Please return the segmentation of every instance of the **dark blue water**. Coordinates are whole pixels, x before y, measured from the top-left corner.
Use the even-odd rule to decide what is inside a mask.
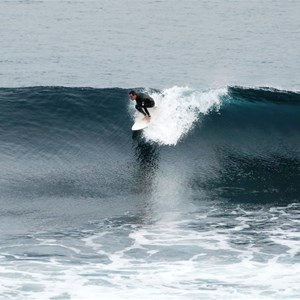
[[[300,233],[299,229],[300,135],[299,53],[300,43],[299,1],[210,1],[131,1],[109,1],[0,1],[0,165],[0,299],[212,299],[298,299],[300,294]],[[127,94],[133,87],[151,94],[157,105],[151,125],[140,133],[130,131],[137,113]]]

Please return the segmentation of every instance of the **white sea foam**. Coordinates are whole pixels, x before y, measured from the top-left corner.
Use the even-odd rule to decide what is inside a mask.
[[[180,87],[174,86],[174,87],[162,90],[162,93],[152,93],[151,95],[156,102],[157,109],[152,112],[153,120],[153,124],[144,130],[144,135],[147,140],[156,142],[163,145],[175,145],[192,129],[196,122],[201,122],[202,117],[207,114],[212,110],[218,110],[221,104],[221,95],[227,94],[227,89],[219,89],[207,91],[201,91],[192,89],[188,87]]]
[[[50,235],[46,233],[38,233],[32,236],[31,254],[42,250],[46,253],[54,252],[61,255],[49,257],[22,256],[25,245],[12,245],[13,251],[5,265],[0,266],[1,285],[0,292],[4,299],[100,299],[171,299],[250,299],[272,300],[277,299],[296,299],[298,294],[299,263],[295,255],[299,250],[299,231],[291,231],[289,220],[292,216],[287,213],[287,208],[281,210],[246,211],[238,209],[231,212],[232,222],[228,228],[219,213],[215,218],[216,208],[212,207],[205,213],[194,213],[192,219],[165,220],[164,218],[152,224],[114,224],[113,220],[105,226],[82,232],[83,238],[76,238],[69,242],[73,235]],[[257,231],[256,224],[276,216],[280,221]],[[3,260],[8,253],[3,247],[0,252]],[[274,241],[270,252],[268,241]],[[293,254],[289,249],[294,249]],[[106,261],[101,259],[107,257]]]

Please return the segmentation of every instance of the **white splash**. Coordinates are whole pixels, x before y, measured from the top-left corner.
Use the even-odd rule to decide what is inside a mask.
[[[178,141],[184,137],[193,127],[195,123],[201,121],[202,116],[209,113],[212,109],[219,110],[221,103],[221,96],[227,93],[227,89],[220,89],[203,92],[186,87],[179,87],[175,86],[171,88],[163,90],[162,93],[155,93],[151,94],[156,103],[157,107],[152,113],[153,119],[153,124],[144,130],[144,136],[147,140],[156,142],[163,145],[176,145]]]

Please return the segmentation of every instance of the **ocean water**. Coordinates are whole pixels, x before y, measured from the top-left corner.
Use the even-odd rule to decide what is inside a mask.
[[[145,1],[119,1],[1,1],[0,91],[0,299],[264,299],[300,299],[300,294],[300,96],[299,87],[300,1],[219,1]],[[137,113],[128,98],[128,91],[133,88],[149,93],[156,100],[157,110],[151,126],[140,132],[132,132],[131,127]]]
[[[0,87],[10,87],[50,85],[98,87],[124,87],[169,88],[175,86],[189,86],[195,88],[217,88],[229,85],[266,86],[287,89],[299,90],[299,70],[300,24],[299,20],[300,4],[298,0],[252,0],[248,1],[238,0],[220,1],[191,0],[185,1],[168,0],[80,1],[7,1],[1,0],[0,5],[1,24],[0,29],[1,38],[0,57],[1,68]]]

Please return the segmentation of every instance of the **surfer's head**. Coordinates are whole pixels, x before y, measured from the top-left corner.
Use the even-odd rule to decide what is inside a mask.
[[[129,93],[129,98],[132,100],[136,100],[137,94],[135,90],[131,90]]]

